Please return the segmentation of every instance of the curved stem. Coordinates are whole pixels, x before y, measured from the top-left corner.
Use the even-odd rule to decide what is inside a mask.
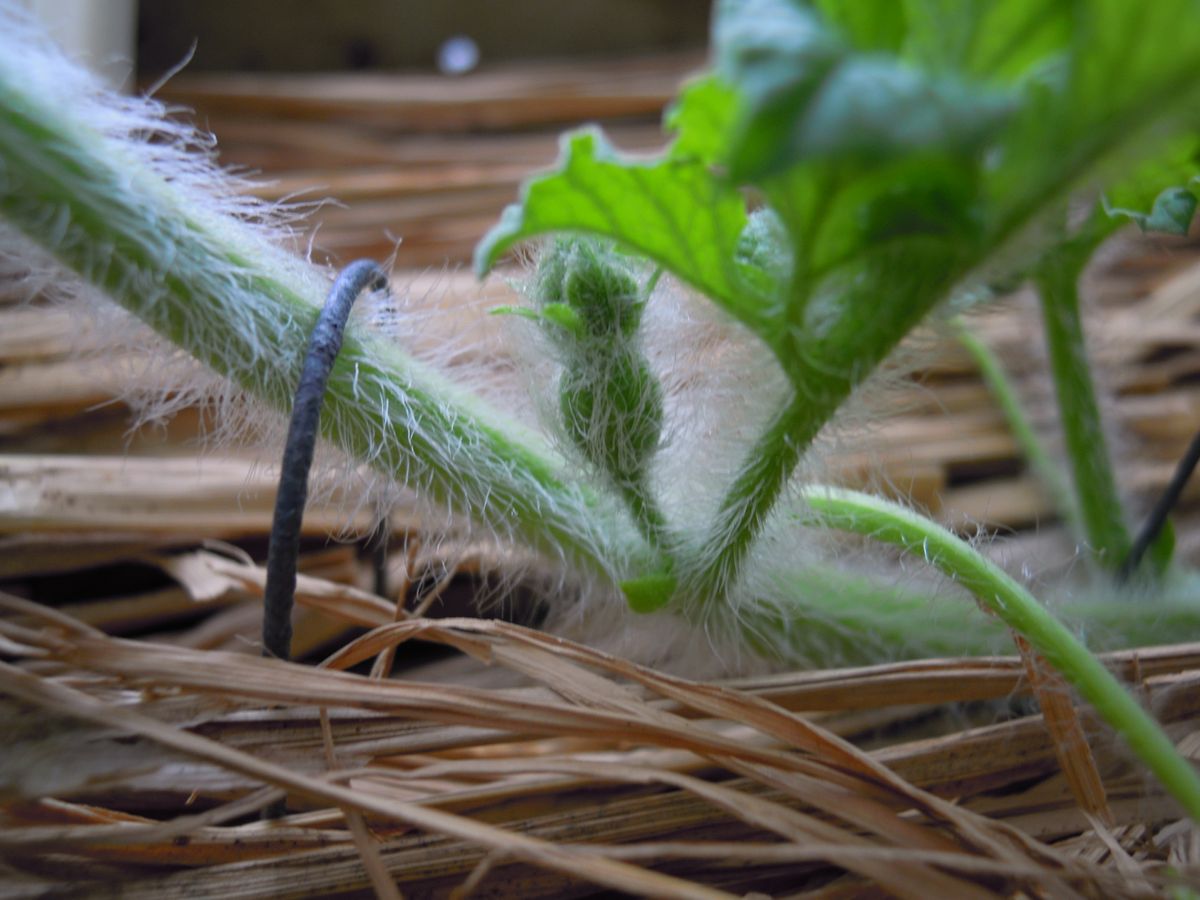
[[[1177,750],[1158,724],[1102,664],[1070,632],[1009,575],[949,531],[903,506],[858,492],[831,488],[808,488],[804,495],[814,521],[831,528],[853,532],[899,546],[907,552],[921,554],[927,562],[971,591],[1011,628],[1020,634],[1060,672],[1109,725],[1122,735],[1134,752],[1195,821],[1200,821],[1200,774]]]
[[[953,322],[955,334],[960,343],[969,353],[980,370],[980,374],[1003,414],[1010,430],[1029,466],[1052,496],[1055,508],[1075,528],[1079,527],[1079,512],[1069,485],[1060,470],[1053,462],[1039,439],[1022,405],[1015,388],[999,359],[988,345],[968,329],[959,318]]]

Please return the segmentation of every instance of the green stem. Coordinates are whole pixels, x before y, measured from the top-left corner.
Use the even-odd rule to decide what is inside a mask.
[[[1011,432],[1028,464],[1051,495],[1056,509],[1072,525],[1078,527],[1080,520],[1078,510],[1069,485],[1046,451],[1024,409],[1013,384],[996,354],[980,339],[968,329],[961,319],[956,319],[953,324],[956,336],[975,362],[984,381],[1001,410]]]
[[[667,521],[660,506],[650,490],[645,478],[641,478],[638,482],[621,486],[620,491],[634,521],[643,536],[650,545],[665,550],[670,544]]]
[[[724,496],[712,529],[700,551],[700,568],[682,588],[685,598],[708,604],[719,603],[736,577],[754,541],[809,443],[797,434],[803,424],[811,421],[810,409],[798,396],[794,397],[778,412],[745,457],[745,462]]]
[[[967,255],[931,240],[914,238],[880,250],[871,259],[862,278],[850,285],[834,304],[830,322],[817,332],[796,320],[780,340],[780,359],[794,392],[788,403],[775,415],[746,456],[701,547],[699,574],[688,583],[689,599],[710,603],[721,599],[737,577],[749,551],[804,453],[847,398],[964,273]],[[892,272],[889,295],[883,303],[874,293],[887,272]]]
[[[0,214],[29,238],[166,337],[280,411],[289,410],[305,347],[325,291],[325,278],[236,221],[196,207],[194,199],[137,159],[129,148],[68,117],[70,111],[24,91],[16,75],[0,67]],[[618,504],[569,477],[553,453],[439,375],[394,348],[352,332],[347,336],[330,380],[321,422],[324,435],[355,456],[444,505],[555,555],[564,554],[587,571],[613,579],[657,565],[657,555],[630,528]]]
[[[899,546],[907,552],[921,554],[925,560],[972,592],[1012,629],[1020,634],[1060,672],[1109,725],[1124,737],[1131,749],[1194,820],[1200,821],[1200,774],[1178,751],[1159,725],[1103,665],[1073,635],[1010,576],[949,531],[903,506],[858,492],[829,488],[808,488],[804,497],[819,524],[867,536]]]
[[[1071,467],[1083,534],[1101,565],[1109,571],[1118,567],[1128,554],[1131,544],[1110,460],[1089,366],[1080,315],[1078,278],[1094,247],[1093,241],[1088,240],[1064,246],[1060,252],[1048,255],[1035,277],[1040,296],[1044,326],[1066,448]]]

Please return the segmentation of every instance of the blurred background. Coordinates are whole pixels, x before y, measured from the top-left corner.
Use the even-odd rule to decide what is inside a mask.
[[[309,0],[165,0],[138,4],[132,0],[26,0],[72,53],[124,89],[150,89],[166,102],[193,109],[201,126],[217,135],[222,163],[273,181],[260,192],[267,198],[335,199],[341,206],[317,212],[316,255],[336,262],[362,255],[388,257],[397,237],[405,239],[398,265],[415,268],[468,261],[472,245],[513,197],[522,176],[553,161],[560,130],[585,122],[603,122],[625,149],[660,147],[659,119],[682,77],[702,64],[708,25],[707,0],[629,0],[563,3],[543,0],[499,4],[482,0],[430,4],[375,0],[350,4]]]
[[[139,6],[137,52],[139,70],[144,76],[171,68],[198,42],[192,71],[378,71],[437,72],[447,40],[464,36],[478,47],[479,64],[485,71],[496,64],[537,59],[567,61],[665,51],[701,50],[707,42],[708,0],[524,0],[505,3],[482,0],[425,3],[400,0],[360,0],[351,4],[316,0],[154,0]]]

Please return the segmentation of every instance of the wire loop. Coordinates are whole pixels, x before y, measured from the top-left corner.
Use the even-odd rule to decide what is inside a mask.
[[[296,583],[301,528],[321,411],[329,376],[342,345],[345,326],[352,306],[364,289],[384,290],[387,286],[386,274],[374,261],[364,259],[353,262],[341,270],[332,287],[312,333],[295,397],[283,455],[268,552],[262,633],[263,655],[289,660],[292,635],[292,613]]]

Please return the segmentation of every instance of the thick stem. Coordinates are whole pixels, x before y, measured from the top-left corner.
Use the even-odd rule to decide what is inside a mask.
[[[1102,664],[1071,633],[1010,576],[949,531],[903,506],[861,493],[830,488],[808,488],[804,495],[816,521],[828,527],[853,532],[895,545],[918,555],[973,593],[1012,629],[1020,634],[1060,672],[1109,725],[1122,735],[1134,752],[1195,821],[1200,821],[1200,773],[1180,754],[1158,724]]]
[[[137,159],[125,146],[64,115],[70,112],[24,93],[16,76],[0,69],[0,216],[167,338],[279,410],[288,411],[308,338],[319,312],[324,286],[319,278],[236,220],[219,218]],[[350,332],[330,378],[321,424],[324,435],[356,457],[450,508],[553,554],[564,555],[585,570],[610,578],[657,567],[657,556],[631,530],[616,502],[564,476],[561,463],[536,441],[433,372],[392,347]]]
[[[1075,486],[1075,496],[1083,533],[1100,565],[1114,571],[1128,555],[1131,544],[1111,464],[1089,365],[1080,315],[1078,284],[1080,273],[1093,248],[1090,241],[1078,247],[1067,245],[1059,253],[1051,254],[1036,275],[1047,342],[1065,443]]]

